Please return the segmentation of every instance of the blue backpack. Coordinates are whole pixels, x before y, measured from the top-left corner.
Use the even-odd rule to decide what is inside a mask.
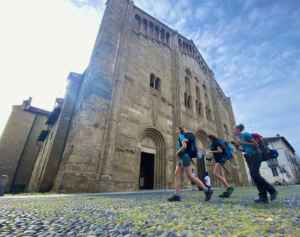
[[[186,132],[188,133],[184,133],[185,138],[188,140],[186,152],[191,158],[197,158],[198,156],[198,151],[196,143],[196,138],[194,134],[190,132]],[[182,145],[180,141],[179,140],[180,144],[181,145]]]
[[[233,159],[234,155],[234,149],[232,144],[222,139],[218,139],[223,149],[225,156],[226,159],[229,160]]]

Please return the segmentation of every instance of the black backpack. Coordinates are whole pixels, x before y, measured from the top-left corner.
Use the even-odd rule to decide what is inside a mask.
[[[188,133],[183,133],[183,134],[188,141],[187,145],[186,152],[191,158],[196,158],[198,156],[198,152],[196,142],[196,138],[194,134],[190,132],[186,132]],[[182,145],[180,141],[179,141],[181,145]]]

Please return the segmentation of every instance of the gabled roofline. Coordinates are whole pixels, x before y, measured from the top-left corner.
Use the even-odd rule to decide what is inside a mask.
[[[275,137],[269,137],[263,138],[268,142],[272,142],[279,141],[279,140],[283,141],[286,145],[293,153],[294,154],[296,153],[295,149],[293,147],[284,136],[277,136]]]

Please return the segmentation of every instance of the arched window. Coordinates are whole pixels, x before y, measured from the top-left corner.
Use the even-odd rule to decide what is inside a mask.
[[[144,32],[147,33],[148,27],[148,23],[146,19],[143,19],[143,24]]]
[[[188,68],[187,67],[185,71],[188,76],[191,76],[191,70]]]
[[[198,100],[196,98],[196,104],[195,102],[196,107],[196,111],[198,115],[202,116],[202,103]]]
[[[155,76],[155,74],[151,73],[150,76],[150,88],[156,89],[156,90],[160,91],[161,89],[161,79]]]
[[[135,29],[138,31],[140,31],[141,25],[141,17],[139,15],[135,15],[136,24]]]
[[[198,108],[198,113],[201,117],[203,114],[202,109],[203,111],[202,104],[200,101]]]
[[[185,107],[188,107],[188,95],[186,91],[184,94],[184,103]]]
[[[182,46],[182,41],[179,37],[178,42],[178,44],[181,49]]]
[[[151,88],[155,88],[155,75],[154,74],[150,74],[150,86]]]
[[[154,26],[153,22],[150,22],[149,24],[149,28],[150,34],[153,38],[154,35]]]
[[[185,87],[187,92],[190,92],[191,87],[190,82],[190,78],[189,77],[185,77]]]
[[[160,78],[156,78],[155,83],[155,89],[159,90],[160,92],[161,86],[161,82]]]
[[[206,108],[206,116],[209,121],[212,121],[212,114],[211,110],[207,105]]]
[[[200,90],[199,86],[197,86],[195,87],[196,93],[196,97],[199,101],[200,97]]]
[[[166,43],[169,44],[170,42],[170,35],[168,31],[166,34]]]
[[[188,108],[191,109],[192,107],[192,97],[190,94],[188,97],[188,101],[187,105],[188,103]]]
[[[160,35],[160,39],[163,43],[165,40],[165,30],[163,29],[161,29]]]
[[[158,41],[159,39],[159,27],[157,26],[155,26],[155,37]]]
[[[190,69],[187,68],[185,71],[186,72],[185,81],[185,88],[186,98],[187,96],[185,106],[190,109],[192,108],[192,104],[191,89],[191,73]]]

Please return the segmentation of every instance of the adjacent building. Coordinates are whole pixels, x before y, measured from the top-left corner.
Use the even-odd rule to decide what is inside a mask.
[[[1,138],[0,143],[0,174],[9,176],[8,177],[7,191],[16,192],[24,191],[28,185],[35,164],[36,158],[40,148],[37,141],[42,130],[48,118],[49,112],[35,107],[31,105],[31,98],[28,99],[24,101],[22,105],[13,106],[12,111]]]
[[[265,138],[270,148],[278,151],[279,155],[278,159],[267,161],[269,162],[263,162],[261,168],[261,173],[269,182],[277,184],[295,184],[300,182],[300,161],[296,154],[294,149],[285,137],[278,135],[274,137]]]

